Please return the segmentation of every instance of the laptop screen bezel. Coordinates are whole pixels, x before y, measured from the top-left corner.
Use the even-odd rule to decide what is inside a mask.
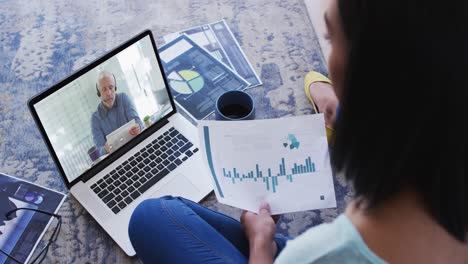
[[[89,64],[76,71],[72,74],[51,87],[43,91],[28,100],[28,107],[54,161],[68,189],[80,181],[90,179],[131,149],[168,123],[168,119],[177,112],[175,104],[164,70],[151,30],[148,29],[142,32]],[[70,182],[67,177],[42,123],[34,106],[52,94],[63,88],[70,83],[130,46],[148,36],[150,37],[152,45],[163,79],[165,87],[169,95],[172,111],[152,125],[146,129],[132,140],[124,145],[94,166]]]

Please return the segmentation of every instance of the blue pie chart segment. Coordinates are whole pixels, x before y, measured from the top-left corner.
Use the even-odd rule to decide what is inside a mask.
[[[200,77],[196,77],[196,78],[189,81],[189,84],[193,91],[195,93],[201,90],[204,86],[204,80],[202,76],[198,76]]]

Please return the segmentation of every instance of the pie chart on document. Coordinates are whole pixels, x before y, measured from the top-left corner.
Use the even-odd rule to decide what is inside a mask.
[[[201,90],[204,86],[205,82],[203,76],[192,68],[192,69],[185,70],[173,71],[168,75],[169,83],[171,87],[175,91],[180,94],[188,95],[196,93]]]

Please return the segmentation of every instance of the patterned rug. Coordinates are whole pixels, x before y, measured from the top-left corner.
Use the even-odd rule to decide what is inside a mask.
[[[258,119],[310,114],[314,113],[303,92],[303,77],[308,70],[315,70],[327,74],[326,66],[313,28],[302,0],[158,0],[88,1],[54,0],[46,1],[0,0],[0,62],[0,171],[64,192],[67,191],[27,108],[27,102],[30,97],[55,83],[146,28],[151,29],[156,37],[195,26],[225,19],[265,85],[248,90],[255,99]],[[46,263],[127,263],[138,262],[138,258],[128,258],[73,197],[69,196],[59,212],[65,217],[60,236],[47,255]],[[278,225],[278,231],[284,235],[294,237],[314,225],[330,221],[343,211],[346,203],[350,198],[350,190],[342,176],[336,176],[335,180],[338,208],[303,212],[283,215]],[[241,211],[218,203],[212,193],[201,203],[238,219]]]

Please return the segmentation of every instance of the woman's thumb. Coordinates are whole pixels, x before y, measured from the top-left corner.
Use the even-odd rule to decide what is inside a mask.
[[[260,204],[259,213],[261,215],[266,215],[270,216],[271,214],[271,210],[270,206],[267,202],[263,202]]]

